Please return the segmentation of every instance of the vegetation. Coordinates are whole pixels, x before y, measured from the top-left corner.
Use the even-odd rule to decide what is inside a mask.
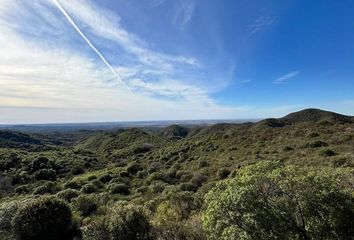
[[[310,109],[278,119],[267,119],[256,123],[228,124],[189,127],[173,125],[167,128],[135,128],[110,131],[81,131],[56,134],[42,132],[41,134],[0,131],[0,239],[59,239],[152,239],[166,240],[241,239],[353,239],[354,219],[353,187],[354,147],[354,118],[322,111]]]
[[[344,171],[329,172],[325,171],[319,172],[305,171],[295,166],[284,166],[276,162],[261,162],[238,171],[235,178],[219,183],[206,195],[207,208],[203,217],[204,226],[211,239],[319,239],[351,239],[354,235],[354,198],[350,189],[345,186],[341,178],[349,174]]]

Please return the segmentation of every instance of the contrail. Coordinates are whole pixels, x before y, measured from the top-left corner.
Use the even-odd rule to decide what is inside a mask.
[[[66,11],[60,4],[57,0],[53,0],[54,3],[62,13],[67,19],[70,23],[80,35],[87,43],[96,53],[110,70],[119,81],[132,93],[131,89],[127,86],[119,75],[114,69],[111,65],[97,49],[83,33],[80,29],[72,19]]]

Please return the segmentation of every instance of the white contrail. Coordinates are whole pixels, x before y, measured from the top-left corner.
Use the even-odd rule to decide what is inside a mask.
[[[54,3],[62,13],[67,19],[70,23],[80,35],[87,43],[96,53],[110,70],[119,81],[132,93],[131,89],[127,86],[119,75],[114,69],[111,65],[90,41],[83,33],[69,15],[66,11],[60,4],[57,0],[53,0]]]

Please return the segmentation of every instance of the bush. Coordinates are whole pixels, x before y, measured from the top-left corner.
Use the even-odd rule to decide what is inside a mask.
[[[333,156],[337,155],[336,154],[333,150],[326,148],[324,149],[322,149],[319,154],[322,156],[328,157]]]
[[[120,184],[113,184],[109,185],[109,191],[113,194],[117,194],[128,195],[130,193],[129,186],[125,185],[127,184],[122,183]]]
[[[222,168],[218,170],[218,175],[219,179],[223,179],[227,178],[230,174],[230,170],[223,168]]]
[[[4,231],[9,232],[11,232],[11,222],[16,212],[20,206],[20,203],[16,201],[11,201],[13,202],[6,202],[1,205],[0,206],[0,232]]]
[[[148,174],[146,170],[141,170],[137,172],[137,177],[140,178],[145,178],[147,175]]]
[[[78,190],[70,189],[65,189],[67,190],[63,190],[57,193],[56,196],[61,199],[68,201],[66,202],[71,202],[72,199],[77,197],[81,194],[80,193]]]
[[[34,189],[33,194],[37,195],[48,194],[53,194],[58,192],[59,190],[60,192],[60,187],[54,182],[45,182],[43,185],[38,187]]]
[[[155,181],[151,183],[149,187],[149,189],[150,189],[152,193],[159,193],[163,192],[167,184],[165,182],[161,181]]]
[[[326,142],[320,141],[315,141],[310,143],[307,145],[311,148],[317,148],[329,146],[328,145]]]
[[[65,188],[74,189],[78,190],[79,188],[80,190],[80,186],[78,182],[74,181],[68,181],[70,182],[66,182],[64,185]]]
[[[208,166],[208,164],[209,166],[208,161],[204,160],[200,160],[202,161],[199,161],[198,166],[198,168],[203,168]]]
[[[56,172],[52,169],[41,169],[36,172],[35,172],[34,176],[36,180],[42,180],[55,181],[56,179]]]
[[[146,186],[140,186],[142,187],[138,187],[136,190],[136,192],[141,193],[145,193],[150,189]]]
[[[81,192],[88,194],[97,192],[98,190],[97,186],[91,183],[87,183],[89,184],[85,184],[81,189]]]
[[[282,149],[287,152],[287,151],[291,151],[295,149],[294,148],[290,146],[286,146]]]
[[[179,186],[179,190],[182,191],[188,191],[195,192],[197,189],[198,188],[194,185],[190,183],[181,183]]]
[[[149,181],[147,182],[151,182],[150,183],[154,181],[161,180],[163,181],[165,177],[162,173],[158,172],[155,172],[149,175],[147,180]]]
[[[124,203],[118,203],[114,208],[110,210],[108,215],[96,218],[83,228],[83,240],[100,240],[104,239],[115,240],[151,240],[150,226],[146,216],[142,212],[141,208],[131,205]]]
[[[93,179],[90,183],[94,185],[99,189],[104,187],[104,185],[101,181],[97,179]]]
[[[105,217],[97,217],[87,225],[83,227],[82,236],[83,234],[83,240],[110,240],[111,238],[110,233],[108,227],[108,219]]]
[[[107,183],[114,178],[109,174],[105,174],[101,176],[97,179],[103,183]]]
[[[146,240],[151,239],[150,234],[150,225],[148,220],[141,208],[137,207],[138,206],[130,205],[125,203],[121,203],[116,205],[114,209],[112,209],[112,213],[110,216],[108,227],[112,240],[120,240],[124,239],[131,240]]]
[[[24,185],[17,187],[15,190],[16,193],[19,194],[29,193],[31,190],[28,185]]]
[[[195,174],[190,181],[191,183],[197,187],[203,186],[201,185],[209,178],[206,175],[202,174],[198,173],[200,174]]]
[[[96,201],[93,197],[84,195],[79,195],[74,201],[74,205],[73,203],[75,210],[76,210],[83,216],[88,216],[97,210],[98,207]]]
[[[136,174],[138,171],[143,170],[143,167],[139,164],[135,162],[130,163],[127,167],[127,172],[129,172],[131,174]]]
[[[351,190],[345,188],[340,182],[340,175],[345,174],[344,169],[337,173],[332,170],[320,172],[306,171],[300,168],[292,166],[284,166],[279,163],[269,162],[262,162],[240,169],[234,179],[222,181],[207,194],[205,199],[207,204],[203,217],[203,224],[210,240],[219,239],[229,240],[238,239],[349,239],[354,235],[354,198],[351,194]]]
[[[21,208],[15,215],[12,221],[13,233],[16,239],[21,240],[48,240],[48,237],[53,240],[60,240],[72,238],[73,231],[72,217],[70,207],[64,202],[54,198],[40,198],[42,199],[37,199]]]
[[[86,171],[85,170],[83,167],[79,166],[74,166],[72,170],[71,171],[73,175],[77,175],[82,174]]]
[[[129,172],[125,171],[121,171],[123,172],[120,172],[120,177],[125,178],[131,177],[130,176]]]

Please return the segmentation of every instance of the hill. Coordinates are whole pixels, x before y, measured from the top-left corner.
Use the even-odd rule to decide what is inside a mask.
[[[345,179],[345,185],[354,185],[352,177],[341,172],[354,170],[354,123],[351,117],[316,109],[306,109],[278,119],[267,119],[254,123],[221,123],[209,126],[187,126],[174,125],[157,129],[149,127],[102,131],[78,131],[47,134],[28,134],[10,131],[0,131],[0,221],[2,205],[12,201],[25,201],[50,195],[55,198],[63,199],[70,207],[78,219],[78,223],[82,229],[95,220],[100,220],[103,215],[108,215],[115,203],[140,205],[149,213],[149,219],[159,239],[185,239],[185,233],[194,235],[186,239],[202,240],[206,240],[201,223],[201,218],[205,196],[220,180],[236,177],[240,171],[264,162],[279,163],[285,166],[298,167],[326,173],[341,173],[340,178]],[[183,234],[179,238],[174,234]],[[0,225],[0,239],[2,233]]]
[[[33,136],[29,134],[19,132],[11,131],[0,131],[0,147],[3,148],[16,148],[27,149],[39,146],[43,146],[43,141],[39,138]]]
[[[185,138],[188,134],[189,133],[189,129],[188,128],[177,125],[172,125],[162,129],[160,133],[161,136],[165,138],[170,139],[177,140]]]
[[[353,123],[353,121],[354,117],[343,115],[336,113],[322,110],[318,109],[306,109],[304,110],[292,113],[284,117],[279,119],[279,120],[289,124],[304,122],[324,122],[326,121],[332,123]]]
[[[335,124],[354,123],[354,117],[331,112],[318,109],[311,108],[309,109],[305,109],[297,112],[291,113],[281,118],[271,118],[260,121],[255,125],[258,126],[279,127],[283,127],[287,125],[303,123],[312,123],[331,124]]]

